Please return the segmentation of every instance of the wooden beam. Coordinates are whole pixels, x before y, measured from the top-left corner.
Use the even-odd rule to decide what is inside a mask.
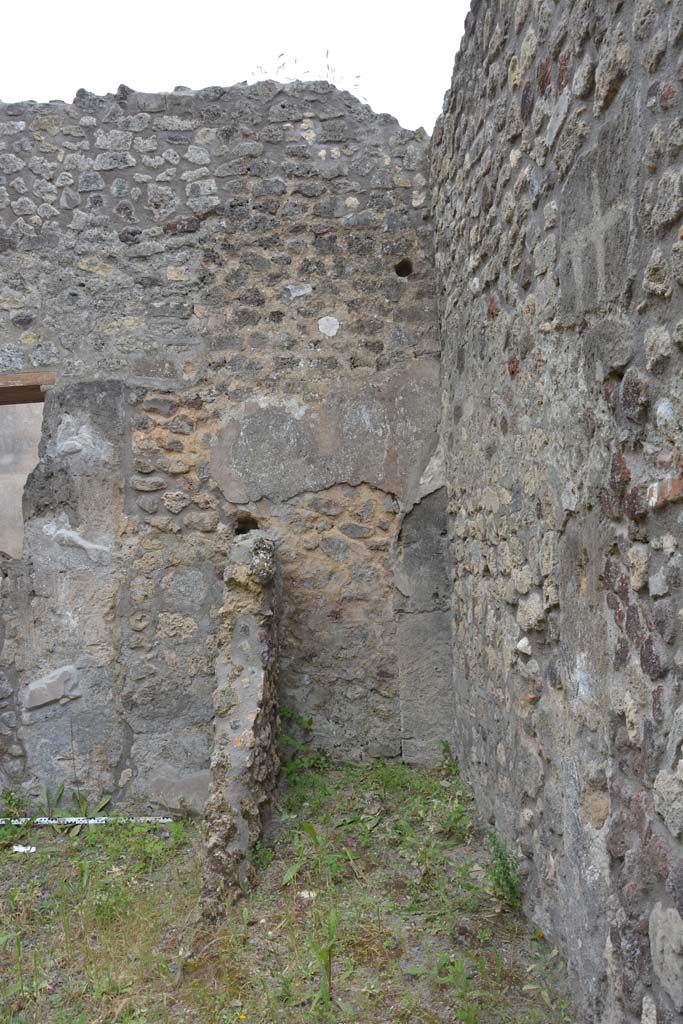
[[[50,371],[41,370],[18,373],[6,374],[0,374],[0,406],[44,402],[44,397],[43,387],[55,383],[56,378],[55,373]]]

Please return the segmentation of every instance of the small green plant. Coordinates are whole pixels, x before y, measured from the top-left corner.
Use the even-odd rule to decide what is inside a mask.
[[[148,1020],[148,1011],[144,1008],[131,1008],[124,1011],[124,1015],[117,1017],[116,1024],[145,1024]]]
[[[14,790],[7,789],[3,789],[0,799],[0,816],[10,818],[18,818],[27,816],[27,807],[25,798]]]
[[[101,925],[109,925],[129,912],[132,905],[132,893],[123,881],[106,879],[95,887],[91,894],[89,906],[95,921]]]
[[[260,871],[267,869],[274,859],[275,853],[273,849],[267,845],[260,839],[255,845],[251,858],[253,866]]]
[[[3,789],[0,805],[2,809],[0,817],[11,819],[18,819],[28,817],[26,802],[15,790]],[[4,824],[0,824],[0,849],[7,848],[20,843],[26,838],[36,818],[32,817],[21,825],[13,825],[10,820]]]
[[[111,800],[110,796],[103,797],[92,807],[89,806],[86,795],[78,791],[73,791],[72,796],[73,808],[76,813],[75,816],[87,818],[98,816],[109,804]],[[79,835],[83,827],[83,824],[76,824],[70,827],[68,831],[70,835],[74,836]]]
[[[304,821],[299,824],[300,831],[294,838],[292,845],[295,861],[287,868],[282,877],[282,886],[290,884],[304,869],[312,884],[329,889],[336,884],[344,869],[349,858],[344,856],[324,834],[317,831],[310,822]]]
[[[188,824],[184,821],[171,822],[162,829],[153,823],[123,821],[96,829],[87,828],[79,842],[100,855],[105,862],[114,865],[120,862],[125,863],[127,873],[132,876],[137,876],[163,864],[188,842]]]
[[[75,1013],[71,1010],[57,1010],[52,1019],[51,1024],[87,1024],[86,1016],[85,1012]]]
[[[558,985],[561,981],[562,969],[558,948],[550,949],[542,940],[541,932],[532,944],[532,961],[527,970],[529,981],[521,987],[524,993],[536,993],[540,1001],[547,1009],[555,1011],[563,1021],[570,1019],[565,1015],[568,1008],[565,1002],[556,990]]]
[[[316,807],[323,803],[328,792],[324,785],[316,786],[316,774],[322,773],[328,765],[326,757],[318,751],[310,750],[312,723],[312,718],[303,719],[290,709],[281,709],[281,717],[290,727],[290,732],[281,735],[280,743],[283,749],[282,766],[282,776],[286,786],[284,801],[285,810],[294,815],[315,796]]]
[[[456,1016],[454,1020],[461,1024],[480,1024],[479,1005],[483,993],[473,988],[470,980],[474,973],[468,963],[463,958],[457,958],[450,954],[442,953],[431,967],[413,967],[406,970],[409,975],[426,977],[435,985],[449,989],[457,1002]]]
[[[27,836],[35,819],[31,819],[22,825],[13,825],[9,823],[0,825],[0,849],[8,848],[16,844],[20,844]]]
[[[510,909],[517,910],[521,907],[522,897],[522,889],[518,871],[518,863],[515,857],[493,830],[489,829],[486,833],[491,852],[491,862],[485,876],[495,895]]]
[[[280,739],[281,744],[285,747],[289,748],[296,753],[304,749],[310,741],[310,737],[313,721],[311,717],[304,719],[300,716],[291,708],[283,707],[280,711],[280,717],[283,722],[287,724],[288,731],[283,733]]]
[[[337,912],[331,908],[326,921],[326,941],[319,946],[314,946],[313,952],[321,968],[320,988],[319,993],[321,1003],[326,1010],[330,1008],[333,989],[333,965],[339,919]]]
[[[464,806],[456,803],[456,806],[449,810],[444,820],[442,827],[443,833],[449,838],[459,843],[465,842],[469,836],[470,828],[470,821]]]
[[[48,984],[41,969],[37,951],[25,947],[18,932],[1,932],[0,937],[0,951],[5,951],[13,969],[8,976],[3,975],[0,981],[0,1011],[6,1005],[19,1007],[39,999],[41,993]],[[23,1019],[12,1015],[9,1019],[12,1023]]]
[[[86,795],[79,791],[72,791],[72,802],[70,812],[61,807],[66,785],[62,782],[53,792],[46,786],[43,804],[38,805],[41,815],[48,818],[57,819],[64,817],[97,817],[111,802],[111,796],[102,797],[91,806]],[[73,837],[81,833],[82,824],[66,825],[54,824],[53,829],[58,832],[65,832]]]
[[[62,782],[53,793],[48,786],[46,787],[44,803],[39,806],[42,816],[52,818],[57,817],[60,813],[60,805],[64,792],[66,786]]]

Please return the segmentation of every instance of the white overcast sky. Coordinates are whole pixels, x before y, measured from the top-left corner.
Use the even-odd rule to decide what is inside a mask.
[[[336,4],[318,0],[150,0],[69,0],[65,3],[44,0],[22,3],[0,0],[3,55],[0,64],[0,101],[71,99],[80,87],[99,94],[113,92],[121,83],[141,91],[170,91],[178,85],[196,88],[262,78],[324,77],[328,49],[335,83],[362,96],[378,112],[390,112],[407,128],[425,127],[430,133],[448,86],[470,0],[340,0]],[[283,74],[274,74],[281,62],[286,63]]]

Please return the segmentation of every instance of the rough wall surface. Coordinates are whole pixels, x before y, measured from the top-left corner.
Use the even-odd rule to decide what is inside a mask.
[[[432,163],[444,369],[444,435],[448,485],[453,596],[456,750],[481,802],[524,857],[528,910],[545,931],[563,942],[585,1022],[683,1021],[683,706],[681,702],[681,497],[683,294],[683,89],[683,3],[679,0],[484,0],[474,3],[433,147]]]
[[[40,797],[46,784],[111,792],[129,805],[203,808],[208,793],[213,707],[225,568],[234,538],[255,524],[276,541],[282,577],[281,701],[312,722],[315,743],[339,757],[402,756],[414,761],[434,761],[452,721],[442,716],[417,743],[400,698],[417,699],[410,675],[419,619],[435,667],[425,700],[450,700],[443,588],[412,598],[438,571],[445,527],[445,501],[425,500],[443,486],[438,455],[439,351],[426,175],[427,140],[324,83],[263,85],[149,96],[122,87],[114,96],[78,95],[74,103],[0,105],[0,372],[50,367],[58,378],[47,398],[40,460],[25,494],[25,557],[2,566],[0,688],[4,778]],[[405,558],[417,516],[426,559]]]

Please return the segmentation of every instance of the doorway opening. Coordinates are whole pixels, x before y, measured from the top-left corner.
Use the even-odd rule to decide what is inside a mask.
[[[22,509],[23,491],[28,478],[38,461],[38,451],[42,426],[44,394],[43,387],[54,382],[54,374],[43,371],[0,375],[0,557],[20,558],[22,554],[24,527]]]

